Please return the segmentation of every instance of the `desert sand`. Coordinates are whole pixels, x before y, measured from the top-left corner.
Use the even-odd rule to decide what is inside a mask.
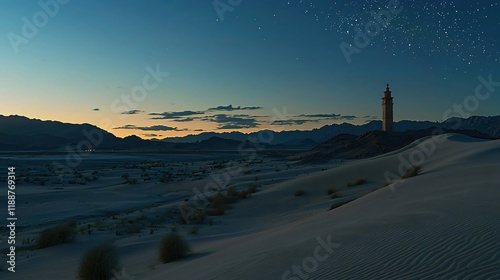
[[[172,160],[162,167],[161,160],[147,162],[142,158],[127,158],[126,162],[138,162],[136,167],[113,162],[106,166],[87,166],[81,170],[84,178],[96,170],[98,179],[81,184],[57,184],[49,180],[42,186],[34,182],[19,183],[17,215],[22,226],[17,236],[18,248],[15,274],[6,271],[5,256],[1,258],[3,264],[2,279],[75,279],[80,259],[87,249],[98,243],[107,242],[117,246],[122,268],[116,279],[392,279],[500,279],[500,140],[486,141],[455,134],[446,134],[438,138],[425,138],[397,151],[368,159],[305,166],[265,157],[250,160],[244,157],[226,159],[222,163],[224,168],[214,168],[221,161],[205,160],[183,162]],[[246,199],[238,200],[224,215],[210,217],[212,224],[176,224],[180,202],[190,206],[196,198],[192,188],[203,190],[205,185],[218,180],[224,182],[223,192],[229,187],[244,188],[251,183],[259,184],[258,191]],[[74,241],[45,249],[29,250],[30,245],[42,229],[68,220],[78,220],[78,233]],[[186,238],[193,252],[187,258],[162,265],[158,258],[158,243],[173,227]],[[402,163],[418,153],[425,156],[421,159],[422,172],[417,176],[405,179],[394,178],[401,173]],[[243,171],[225,181],[224,167],[241,166]],[[159,170],[167,170],[176,175],[165,183],[158,182]],[[141,164],[154,166],[144,171],[153,179],[143,181]],[[132,184],[124,182],[123,173],[139,180]],[[0,248],[5,249],[7,236],[2,232]],[[32,168],[45,169],[31,159]],[[347,186],[358,180],[363,180],[363,184]],[[336,197],[330,198],[327,191],[336,192]],[[5,201],[6,192],[1,192],[0,198]],[[301,196],[294,195],[297,190],[304,191]],[[128,231],[133,226],[139,229]]]

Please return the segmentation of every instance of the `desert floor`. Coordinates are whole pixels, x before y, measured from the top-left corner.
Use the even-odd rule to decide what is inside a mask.
[[[455,134],[441,136],[422,139],[400,150],[369,159],[350,161],[333,161],[323,164],[303,166],[283,159],[260,155],[245,155],[234,153],[147,154],[143,153],[95,153],[85,157],[74,172],[60,173],[52,163],[65,163],[65,154],[0,154],[2,166],[16,166],[16,273],[7,272],[6,258],[8,231],[2,230],[0,238],[2,279],[76,279],[79,263],[84,253],[93,246],[105,242],[117,246],[121,268],[115,279],[419,279],[500,279],[500,141],[479,140]],[[227,196],[228,190],[245,191],[251,185],[258,189],[248,197],[235,200],[223,215],[209,216],[202,221],[185,223],[180,210],[192,211],[204,201],[219,192]],[[186,258],[165,265],[158,260],[159,241],[173,228],[187,239],[193,253]],[[77,221],[77,235],[73,241],[44,249],[32,250],[38,234],[45,228],[62,224],[69,221]],[[413,164],[422,165],[422,172],[415,177],[400,179],[403,172]],[[6,205],[7,191],[3,186],[0,198]],[[5,223],[7,216],[6,206],[0,217]],[[6,186],[6,169],[1,183]]]

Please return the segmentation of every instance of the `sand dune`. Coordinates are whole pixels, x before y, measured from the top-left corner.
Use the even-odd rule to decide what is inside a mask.
[[[248,199],[240,201],[211,227],[203,227],[198,235],[185,234],[194,252],[188,258],[168,264],[160,264],[157,258],[157,248],[160,238],[168,229],[161,229],[160,234],[119,237],[103,232],[91,237],[79,236],[76,242],[36,251],[33,256],[19,262],[20,271],[15,278],[5,272],[5,279],[29,279],[34,273],[43,279],[74,279],[81,253],[92,244],[105,240],[113,242],[118,248],[122,264],[131,279],[381,279],[499,279],[500,271],[500,172],[500,140],[488,141],[475,139],[455,134],[448,134],[438,138],[425,138],[397,151],[365,160],[343,162],[340,166],[295,176],[288,174],[284,183],[270,183]],[[403,180],[395,179],[386,187],[386,173],[399,174],[398,169],[404,169],[402,162],[414,160],[419,151],[424,155],[421,164],[423,168],[421,175]],[[241,184],[250,178],[243,176],[232,181],[236,185]],[[326,193],[328,189],[334,190],[339,197],[332,199]],[[359,179],[366,181],[362,185],[346,186]],[[339,205],[350,200],[354,201],[329,211],[330,206]],[[305,191],[303,196],[293,196],[298,189]],[[57,269],[49,264],[58,263]]]
[[[396,170],[399,162],[398,156],[427,144],[432,138],[388,155],[353,163],[328,171],[284,183],[258,194],[258,200],[271,200],[274,207],[271,212],[256,205],[250,209],[238,208],[237,211],[249,211],[265,220],[282,219],[277,227],[264,231],[221,242],[204,248],[210,255],[163,266],[142,276],[146,279],[161,279],[168,275],[177,279],[307,279],[374,279],[494,279],[500,275],[500,225],[497,220],[499,215],[500,179],[500,141],[480,141],[458,135],[448,135],[424,164],[424,173],[398,184],[394,191],[387,187],[380,189],[346,205],[328,212],[320,203],[326,200],[325,191],[328,186],[342,191],[345,183],[361,176],[376,186],[383,184],[383,171]],[[325,261],[317,261],[317,268],[308,258],[313,257],[318,238],[325,240],[329,237],[339,245]],[[292,197],[291,192],[298,187],[305,189],[309,194],[299,198]],[[288,221],[284,218],[292,213],[303,214],[303,219]],[[300,266],[302,275],[293,272],[293,264]],[[308,215],[310,209],[323,209],[315,215]],[[306,258],[306,268],[301,267]]]

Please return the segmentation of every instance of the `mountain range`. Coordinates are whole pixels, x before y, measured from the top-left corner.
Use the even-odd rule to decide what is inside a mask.
[[[269,144],[277,145],[282,144],[286,146],[302,144],[305,140],[309,146],[321,143],[337,135],[342,134],[361,135],[367,132],[372,131],[380,130],[382,126],[382,121],[371,121],[362,125],[355,125],[347,123],[326,125],[320,128],[309,130],[302,130],[275,132],[272,133],[273,137]],[[500,116],[489,117],[479,116],[474,116],[467,118],[461,118],[453,117],[442,122],[420,121],[413,121],[405,120],[394,123],[394,132],[402,132],[410,130],[420,130],[434,127],[446,129],[465,130],[476,130],[482,133],[496,138],[500,137]],[[259,139],[259,134],[263,132],[271,132],[268,130],[246,134],[239,132],[226,132],[222,133],[210,132],[206,132],[194,135],[189,135],[182,137],[174,137],[164,138],[163,141],[172,142],[184,142],[191,143],[208,139],[212,137],[217,137],[240,141],[244,141],[250,139]]]
[[[356,159],[372,157],[400,149],[422,138],[439,134],[450,133],[458,133],[472,137],[477,138],[490,140],[495,138],[477,131],[478,130],[462,130],[428,128],[417,130],[410,130],[402,132],[395,132],[371,131],[358,136],[350,134],[340,134],[331,138],[308,151],[300,152],[288,157],[291,160],[298,160],[302,163],[316,163],[326,161],[333,159]]]
[[[378,131],[381,127],[381,121],[372,121],[362,125],[355,125],[347,123],[327,125],[317,129],[274,132],[269,130],[264,130],[247,134],[239,132],[229,132],[223,133],[209,132],[181,137],[167,138],[160,140],[145,140],[136,136],[131,136],[120,138],[102,129],[90,124],[72,124],[55,121],[45,121],[19,116],[0,116],[0,150],[7,151],[32,150],[54,150],[65,151],[69,147],[82,149],[105,150],[151,149],[170,150],[236,150],[242,141],[257,142],[262,138],[271,139],[266,144],[267,148],[282,149],[310,149],[338,135],[347,134],[358,136],[371,131]],[[474,130],[495,138],[500,138],[500,116],[488,117],[474,116],[466,119],[458,118],[452,118],[442,122],[416,121],[401,121],[394,124],[396,133],[411,130],[421,130],[436,127],[448,129]]]

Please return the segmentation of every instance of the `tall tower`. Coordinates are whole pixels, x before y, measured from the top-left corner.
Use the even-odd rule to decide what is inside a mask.
[[[390,132],[393,131],[393,97],[391,96],[391,92],[389,88],[389,84],[387,84],[386,90],[384,93],[384,97],[382,98],[383,118],[382,131],[386,131]]]

